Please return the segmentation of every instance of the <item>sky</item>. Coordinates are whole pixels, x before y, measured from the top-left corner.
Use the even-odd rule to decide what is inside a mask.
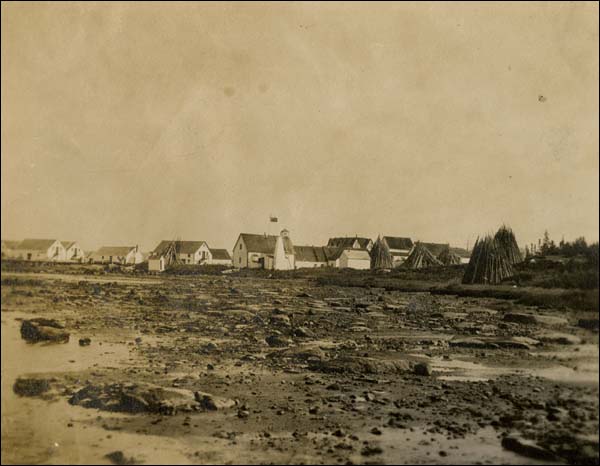
[[[3,2],[2,6],[1,201],[1,234],[3,239],[50,238],[79,241],[86,250],[105,245],[138,245],[150,251],[162,239],[206,240],[211,247],[232,249],[239,233],[273,233],[287,227],[295,244],[324,245],[331,236],[399,236],[463,246],[506,223],[512,227],[521,246],[537,240],[547,228],[551,237],[599,239],[598,3],[386,3],[74,3]],[[278,224],[268,222],[270,215],[279,217]]]

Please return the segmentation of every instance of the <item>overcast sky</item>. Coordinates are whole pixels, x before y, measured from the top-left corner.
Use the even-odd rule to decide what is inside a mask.
[[[505,222],[513,227],[521,246],[540,237],[546,228],[553,237],[598,239],[599,181],[598,150],[598,3],[549,3],[525,4],[359,4],[355,3],[319,4],[46,4],[2,3],[2,239],[41,238],[77,239],[86,250],[103,245],[138,244],[147,251],[162,239],[207,240],[210,246],[232,248],[238,234],[288,228],[295,244],[325,244],[329,236],[387,234],[462,246]],[[269,214],[279,216],[279,224],[269,225]]]

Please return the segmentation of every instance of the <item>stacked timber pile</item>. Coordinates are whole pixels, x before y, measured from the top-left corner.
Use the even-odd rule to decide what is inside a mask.
[[[178,254],[179,247],[178,246],[179,241],[171,241],[168,246],[164,253],[165,261],[165,268],[168,268],[178,264],[179,263]]]
[[[437,258],[442,264],[447,266],[450,265],[456,265],[461,264],[461,259],[459,255],[455,253],[450,250],[449,246],[441,251]]]
[[[522,262],[523,260],[522,256],[517,243],[515,235],[511,229],[503,225],[496,234],[494,238],[498,243],[504,250],[508,260],[512,265]]]
[[[498,284],[504,279],[514,275],[514,269],[506,254],[504,247],[492,236],[488,235],[482,239],[478,238],[472,252],[470,260],[463,277],[462,284]]]
[[[403,264],[406,268],[416,269],[432,267],[444,265],[421,243],[416,241],[407,258]]]
[[[393,269],[393,259],[391,253],[387,244],[381,237],[378,237],[370,252],[371,265],[371,269]]]

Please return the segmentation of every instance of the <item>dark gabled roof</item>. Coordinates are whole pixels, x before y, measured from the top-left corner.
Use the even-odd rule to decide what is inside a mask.
[[[329,238],[327,246],[330,247],[335,247],[352,248],[355,241],[358,241],[361,249],[366,249],[371,241],[369,238],[361,237],[336,237],[334,238]]]
[[[135,246],[106,246],[102,247],[95,252],[94,255],[101,256],[109,256],[124,257],[128,255],[131,251],[131,250],[135,249]]]
[[[255,253],[274,254],[276,243],[278,236],[274,235],[240,233],[240,236],[243,240],[248,252]],[[294,254],[294,247],[290,237],[283,237],[285,254]]]
[[[18,245],[17,249],[46,251],[57,241],[54,239],[25,239]]]
[[[66,250],[67,250],[71,247],[77,242],[74,241],[61,241],[61,243]]]
[[[331,260],[337,259],[343,250],[343,248],[339,248],[315,246],[294,246],[295,256],[295,261],[308,262],[314,262],[325,263]]]
[[[421,245],[425,246],[430,253],[434,256],[436,257],[443,251],[450,246],[449,245],[448,243],[430,243],[420,242]]]
[[[193,254],[206,242],[202,241],[183,241],[179,240],[175,241],[169,240],[164,240],[159,243],[159,245],[152,251],[151,255],[160,257],[161,255],[165,254],[169,247],[171,243],[175,243],[175,247],[177,254]]]
[[[384,236],[383,238],[386,242],[390,250],[391,249],[404,249],[408,250],[412,248],[413,244],[412,240],[407,237],[400,237]]]
[[[216,249],[210,248],[210,251],[212,255],[212,258],[216,260],[231,260],[231,257],[229,253],[226,249]]]

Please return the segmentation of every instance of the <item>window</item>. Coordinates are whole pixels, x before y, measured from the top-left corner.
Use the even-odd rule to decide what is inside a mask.
[[[242,259],[240,256],[238,259],[239,265],[240,263],[241,265]]]
[[[242,250],[243,246],[241,242],[240,244],[240,248],[238,249]]]
[[[187,258],[191,257],[191,254],[186,255],[189,257]]]

